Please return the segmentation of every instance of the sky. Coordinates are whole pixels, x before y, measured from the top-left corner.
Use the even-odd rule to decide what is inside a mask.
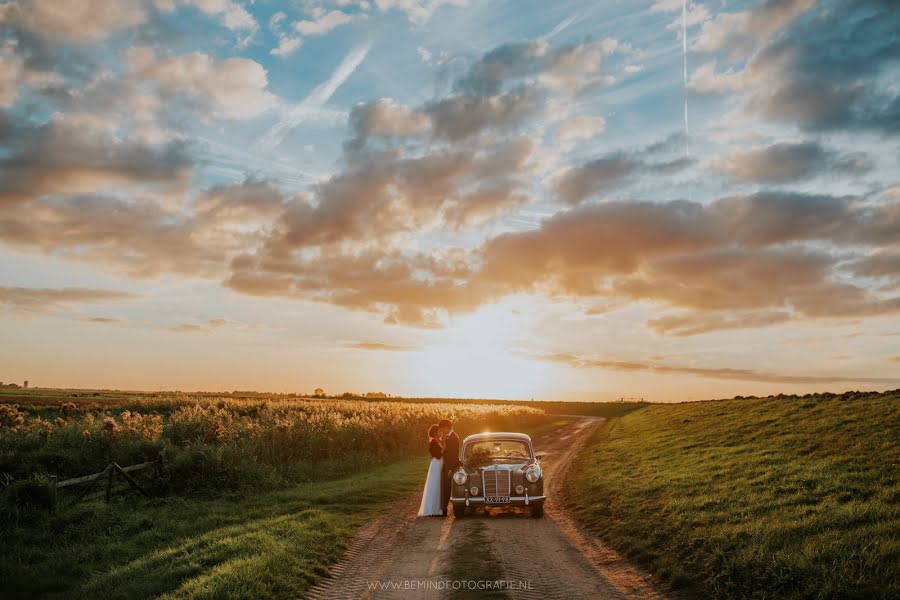
[[[141,389],[380,392],[406,396],[675,401],[764,394],[900,388],[900,15],[892,0],[641,1],[419,0],[22,0],[0,2],[0,340],[0,379],[41,386]]]

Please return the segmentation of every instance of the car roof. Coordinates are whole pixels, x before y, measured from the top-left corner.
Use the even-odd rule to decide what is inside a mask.
[[[511,440],[531,442],[531,438],[527,434],[512,432],[484,432],[467,436],[464,440],[464,445],[475,442],[491,440]]]

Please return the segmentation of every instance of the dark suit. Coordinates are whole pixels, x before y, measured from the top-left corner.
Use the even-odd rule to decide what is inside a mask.
[[[460,440],[455,432],[451,431],[445,441],[445,446],[443,456],[444,461],[443,465],[444,471],[444,476],[442,480],[441,501],[442,511],[445,515],[451,494],[452,480],[452,475],[460,467],[459,452]]]

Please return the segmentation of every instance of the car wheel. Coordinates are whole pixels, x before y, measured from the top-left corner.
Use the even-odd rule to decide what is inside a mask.
[[[531,516],[534,518],[541,518],[544,512],[543,507],[543,503],[538,503],[531,506]]]
[[[454,504],[453,507],[454,518],[461,518],[465,516],[465,511],[466,507],[461,504]]]

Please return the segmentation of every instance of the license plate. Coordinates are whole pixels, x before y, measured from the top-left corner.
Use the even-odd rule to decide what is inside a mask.
[[[485,503],[498,504],[510,503],[510,496],[489,496],[485,498]]]

